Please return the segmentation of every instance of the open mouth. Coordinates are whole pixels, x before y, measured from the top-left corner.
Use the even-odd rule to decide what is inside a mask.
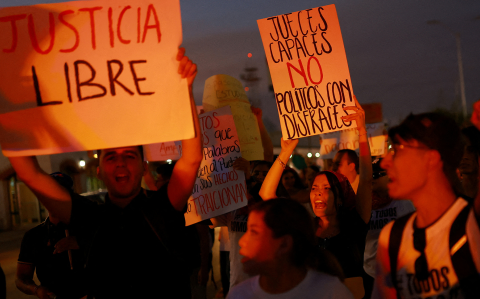
[[[314,202],[315,208],[316,209],[325,209],[327,205],[325,202],[319,200]]]
[[[124,174],[119,174],[121,175],[117,175],[115,179],[116,179],[116,182],[120,183],[124,183],[128,181],[128,175]]]

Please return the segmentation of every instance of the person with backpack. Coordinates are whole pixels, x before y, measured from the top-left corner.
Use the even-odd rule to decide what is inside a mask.
[[[389,178],[388,188],[389,196],[395,199],[410,199],[417,210],[386,225],[381,232],[378,242],[376,275],[373,298],[478,298],[480,294],[480,280],[478,275],[480,267],[480,233],[477,219],[480,209],[474,209],[463,197],[458,197],[459,183],[456,172],[463,153],[460,130],[453,120],[443,115],[435,113],[426,113],[417,115],[411,114],[399,125],[390,129],[389,136],[393,144],[389,152],[381,163],[381,167],[386,170]]]

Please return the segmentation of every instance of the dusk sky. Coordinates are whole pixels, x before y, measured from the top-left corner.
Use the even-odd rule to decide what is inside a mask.
[[[247,65],[257,67],[257,76],[262,79],[251,97],[253,101],[263,109],[271,129],[280,127],[273,93],[267,91],[269,82],[265,55],[256,21],[263,18],[335,3],[340,23],[354,91],[360,103],[382,102],[384,117],[391,125],[397,123],[411,112],[417,113],[429,111],[439,107],[450,109],[456,98],[460,112],[460,95],[456,45],[454,36],[443,26],[426,24],[430,20],[438,20],[453,31],[461,34],[461,40],[467,107],[470,114],[472,104],[480,98],[480,1],[469,0],[459,1],[447,0],[425,1],[408,0],[398,1],[346,1],[322,1],[300,0],[290,1],[236,0],[181,0],[183,32],[183,45],[187,50],[187,54],[198,66],[199,72],[193,88],[197,104],[201,104],[204,83],[207,78],[216,74],[227,74],[239,79]],[[26,5],[58,1],[12,0],[0,0],[0,6]],[[252,59],[246,56],[252,52]]]

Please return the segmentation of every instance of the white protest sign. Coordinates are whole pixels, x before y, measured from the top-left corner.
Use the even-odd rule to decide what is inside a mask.
[[[94,1],[76,1],[63,3],[4,8],[0,9],[0,124],[0,137],[3,153],[7,156],[35,155],[146,144],[192,138],[194,131],[186,80],[177,75],[178,64],[176,57],[182,38],[179,0],[132,1],[128,0],[99,0]]]
[[[165,161],[169,159],[172,160],[176,160],[180,159],[182,152],[182,145],[181,141],[175,141],[173,142],[165,142],[146,145],[143,146],[144,151],[144,155],[147,161]]]
[[[295,139],[355,127],[354,122],[343,122],[340,118],[346,114],[341,107],[348,106],[354,106],[353,91],[346,56],[335,5],[330,5],[257,20],[269,67],[275,93],[275,97],[284,139]]]
[[[358,154],[359,150],[359,138],[357,129],[352,128],[338,132],[329,133],[322,135],[320,154],[320,159],[333,159],[337,152],[342,149],[350,149],[355,150]],[[366,124],[367,134],[368,139],[372,156],[382,155],[384,152],[386,136],[384,134],[384,123],[376,123],[374,124]]]
[[[237,171],[233,169],[233,163],[237,158],[241,157],[239,140],[229,105],[216,110],[199,115],[203,138],[203,160],[199,169],[193,192],[187,204],[188,206],[185,215],[185,220],[187,226],[237,209],[247,205],[247,188],[243,171]]]
[[[240,81],[230,76],[221,74],[215,75],[207,79],[205,83],[203,98],[203,107],[206,112],[229,105],[231,109],[240,142],[242,157],[250,161],[264,159],[264,155],[261,137],[259,127],[255,116],[251,110],[251,106],[248,98]]]

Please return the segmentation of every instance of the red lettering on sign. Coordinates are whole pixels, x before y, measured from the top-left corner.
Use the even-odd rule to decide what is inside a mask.
[[[3,52],[10,53],[10,52],[14,52],[16,48],[18,39],[18,31],[16,25],[16,21],[24,19],[26,16],[26,14],[21,14],[19,15],[14,15],[0,18],[0,22],[9,22],[11,23],[12,35],[12,43],[10,48],[8,49],[3,49]]]

